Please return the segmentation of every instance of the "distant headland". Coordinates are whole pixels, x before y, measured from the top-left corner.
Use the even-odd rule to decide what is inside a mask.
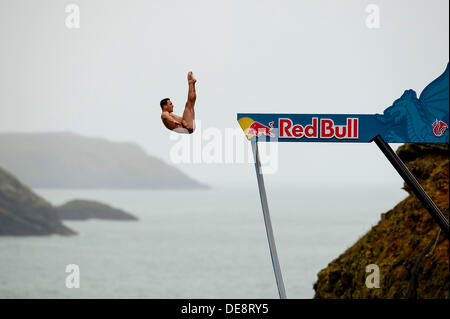
[[[123,189],[206,189],[208,186],[188,176],[178,169],[147,153],[135,143],[114,142],[101,138],[87,137],[73,133],[63,132],[61,133],[0,133],[0,166],[6,169],[15,175],[24,183],[33,188],[88,188]]]

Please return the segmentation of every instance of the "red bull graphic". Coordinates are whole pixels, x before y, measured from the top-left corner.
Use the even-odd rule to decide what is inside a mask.
[[[274,128],[274,121],[271,121],[267,126],[261,123],[261,121],[256,121],[249,117],[243,117],[239,119],[239,123],[241,127],[244,131],[247,137],[247,138],[252,139],[250,138],[257,137],[266,136],[271,138],[275,138],[275,134],[271,133]]]
[[[448,125],[444,122],[436,119],[436,120],[433,124],[434,129],[433,130],[434,135],[438,137],[440,137],[444,134],[448,127]]]
[[[354,142],[363,141],[369,141],[369,136],[362,136],[361,140],[360,129],[361,121],[367,125],[364,116],[360,117],[355,117],[344,115],[324,116],[285,114],[247,114],[239,114],[238,122],[249,140],[255,138],[261,140],[270,137],[271,141],[281,141],[285,142],[294,141],[301,141],[301,140],[313,142],[344,141]]]
[[[269,123],[269,127],[264,125],[256,121],[252,123],[248,129],[248,130],[247,134],[256,136],[260,137],[262,135],[269,136],[273,138],[276,136],[272,133],[271,132],[273,129],[273,121]]]

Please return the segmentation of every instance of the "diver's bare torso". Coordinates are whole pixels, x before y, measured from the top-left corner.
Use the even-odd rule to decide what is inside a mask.
[[[165,112],[162,112],[161,117],[163,124],[170,130],[174,130],[179,128],[183,128],[183,119],[180,117],[174,114],[167,111],[163,111]]]

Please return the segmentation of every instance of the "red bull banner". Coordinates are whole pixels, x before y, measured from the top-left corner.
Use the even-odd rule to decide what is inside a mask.
[[[449,143],[449,67],[447,63],[447,67],[443,74],[429,84],[422,92],[419,98],[414,90],[408,90],[381,114],[292,114],[258,113],[238,113],[237,119],[246,136],[249,140],[279,142],[370,142],[379,134],[387,143]]]

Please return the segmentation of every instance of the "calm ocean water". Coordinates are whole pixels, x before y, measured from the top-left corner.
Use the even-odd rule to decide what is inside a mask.
[[[175,191],[121,190],[60,190],[40,189],[34,190],[54,204],[77,198],[98,200],[123,209],[141,218],[138,222],[96,221],[64,222],[70,227],[79,232],[79,236],[65,237],[59,236],[37,237],[0,237],[0,298],[278,298],[256,185],[217,186],[211,190]],[[400,185],[319,185],[309,186],[285,185],[266,185],[273,226],[288,298],[313,298],[313,286],[318,272],[351,245],[379,220],[380,214],[388,210],[406,196]],[[80,289],[65,288],[65,266],[76,263],[80,268]]]

